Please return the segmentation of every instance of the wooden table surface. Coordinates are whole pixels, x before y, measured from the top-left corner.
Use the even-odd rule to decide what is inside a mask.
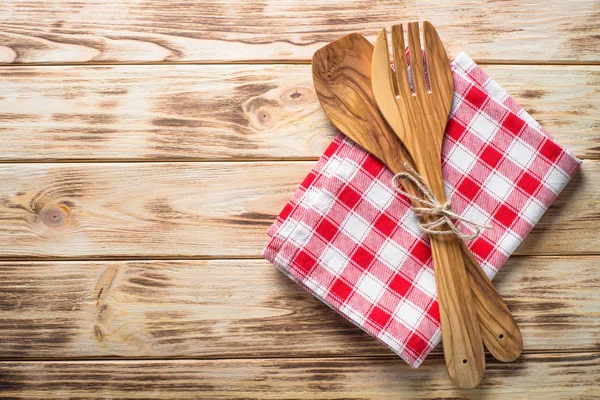
[[[103,0],[85,1],[1,1],[0,16],[0,321],[0,397],[47,398],[249,398],[423,398],[550,399],[593,398],[600,395],[600,4],[599,0],[507,1],[450,1],[292,0],[146,1]],[[494,281],[522,327],[525,354],[515,363],[503,364],[488,358],[486,377],[477,390],[463,391],[452,388],[438,347],[417,371],[290,281],[259,256],[268,239],[264,232],[335,133],[314,96],[309,61],[316,48],[355,30],[373,38],[380,27],[416,19],[433,21],[453,57],[464,49],[557,138],[584,160],[583,167]]]

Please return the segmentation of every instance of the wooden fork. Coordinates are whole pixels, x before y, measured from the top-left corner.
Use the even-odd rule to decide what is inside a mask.
[[[425,78],[418,23],[408,23],[408,35],[414,93],[409,85],[402,25],[395,25],[392,29],[392,41],[394,53],[395,73],[391,72],[386,29],[380,32],[374,49],[372,61],[372,86],[376,102],[383,116],[400,139],[414,162],[417,171],[432,190],[437,200],[443,204],[447,201],[442,178],[441,160],[442,142],[453,96],[453,81],[448,58],[442,43],[432,25],[424,22],[425,53],[427,60],[429,89]],[[434,263],[436,284],[438,292],[444,353],[448,372],[454,383],[461,388],[473,388],[481,382],[485,368],[484,352],[478,318],[474,308],[465,264],[458,239],[453,236],[430,235],[430,239]]]

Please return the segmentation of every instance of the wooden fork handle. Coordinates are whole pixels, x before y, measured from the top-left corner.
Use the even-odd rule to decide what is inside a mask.
[[[469,249],[463,241],[459,241],[465,263],[475,308],[479,321],[483,341],[486,347],[495,359],[504,362],[510,362],[516,360],[521,354],[523,346],[523,339],[519,328],[510,311],[488,277],[480,266]]]
[[[519,328],[513,316],[500,295],[467,246],[463,241],[459,240],[465,267],[467,273],[474,306],[479,322],[480,330],[484,345],[495,359],[504,362],[510,362],[515,360],[521,355],[523,347],[523,339]],[[412,185],[407,185],[403,188],[414,196],[420,195]],[[395,173],[404,171],[403,163],[393,165]],[[415,208],[421,205],[413,201]]]
[[[458,239],[453,236],[430,235],[430,239],[435,271],[435,277],[438,294],[443,343],[444,356],[450,379],[460,388],[474,388],[482,381],[485,369],[485,358],[480,328],[471,293],[470,283],[466,270],[460,245]]]

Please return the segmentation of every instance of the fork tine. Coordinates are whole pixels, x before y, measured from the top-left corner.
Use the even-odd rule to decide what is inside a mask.
[[[423,22],[423,29],[425,41],[425,51],[427,59],[427,69],[430,86],[431,91],[439,92],[443,97],[444,104],[449,108],[452,101],[452,91],[444,90],[440,90],[449,86],[453,87],[453,80],[449,60],[442,42],[432,24],[427,21]]]
[[[390,57],[389,53],[387,37],[387,31],[384,27],[377,36],[374,48],[374,54],[373,59],[378,65],[372,67],[372,72],[379,74],[383,77],[384,75],[389,81],[389,87],[392,92],[397,95],[394,84],[393,79],[392,70],[389,64]]]
[[[377,37],[373,51],[371,69],[371,80],[374,98],[379,109],[386,119],[389,125],[394,129],[402,129],[402,120],[398,111],[398,104],[402,100],[398,100],[394,85],[394,78],[390,64],[390,58],[389,54],[386,29],[385,28],[380,31]],[[407,93],[410,97],[410,88]]]
[[[423,57],[421,47],[418,22],[411,22],[408,26],[409,51],[410,55],[410,65],[415,95],[423,95],[427,93],[423,63]]]
[[[392,40],[393,56],[396,80],[400,96],[406,98],[410,97],[412,95],[409,84],[406,59],[406,49],[404,41],[403,30],[402,24],[392,26]]]

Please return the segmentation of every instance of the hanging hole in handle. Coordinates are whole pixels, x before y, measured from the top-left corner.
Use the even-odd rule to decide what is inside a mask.
[[[467,364],[467,359],[464,359],[463,362],[463,364]]]
[[[504,334],[500,334],[499,337],[501,339],[505,338],[504,337]]]

